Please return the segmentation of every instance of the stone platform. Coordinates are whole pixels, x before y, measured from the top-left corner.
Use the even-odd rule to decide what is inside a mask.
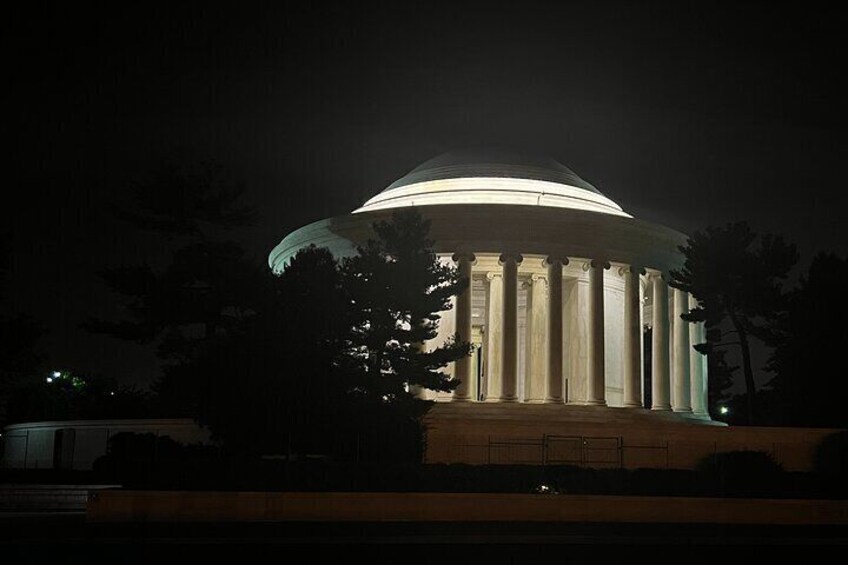
[[[763,427],[732,427],[722,423],[673,412],[592,406],[503,403],[436,403],[425,417],[426,435],[425,462],[430,463],[569,465],[603,468],[657,468],[692,469],[704,458],[716,452],[751,450],[767,452],[788,471],[808,471],[813,469],[816,448],[827,436],[841,431],[832,429]]]
[[[533,494],[481,493],[307,492],[233,492],[129,491],[114,490],[97,493],[89,499],[87,519],[102,526],[103,522],[190,523],[215,522],[307,522],[317,525],[321,522],[346,523],[452,523],[506,523],[513,529],[519,523],[612,523],[816,525],[845,526],[848,522],[848,501],[696,498],[676,497],[543,495]]]

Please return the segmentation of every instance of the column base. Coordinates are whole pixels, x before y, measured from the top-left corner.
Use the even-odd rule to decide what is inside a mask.
[[[641,408],[644,406],[640,403],[631,403],[625,402],[622,406],[626,408]]]
[[[692,413],[692,409],[690,408],[683,408],[677,409],[679,408],[675,408],[672,410],[676,413]]]
[[[450,402],[456,402],[460,403],[471,402],[472,399],[469,397],[452,397]]]
[[[659,405],[657,406],[652,406],[651,409],[653,411],[671,411],[671,406],[669,405]]]
[[[605,400],[588,400],[584,402],[586,403],[584,404],[591,406],[606,406],[607,404]]]

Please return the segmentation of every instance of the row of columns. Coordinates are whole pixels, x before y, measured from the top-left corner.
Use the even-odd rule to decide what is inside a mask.
[[[703,342],[703,324],[690,324],[682,321],[679,316],[695,306],[694,300],[683,291],[673,290],[673,313],[676,323],[672,324],[674,335],[670,336],[668,285],[660,275],[652,275],[653,286],[652,353],[652,409],[706,414],[706,357],[692,354],[690,344]],[[503,402],[516,402],[518,398],[518,266],[524,258],[517,254],[502,254],[500,260],[501,272],[489,272],[488,344],[487,359],[489,370],[488,397]],[[563,402],[563,316],[563,266],[568,264],[568,258],[550,257],[543,262],[547,269],[547,294],[542,286],[540,277],[534,277],[531,299],[534,323],[546,318],[546,403]],[[642,338],[640,277],[645,271],[631,266],[620,269],[624,279],[624,352],[623,404],[627,407],[642,407]],[[584,267],[588,272],[589,284],[588,355],[586,404],[605,405],[604,270],[611,268],[608,262],[590,261]],[[460,341],[471,341],[471,284],[455,298],[456,330]],[[470,400],[471,358],[467,357],[455,363],[455,377],[461,381],[453,396],[456,401]],[[459,277],[470,280],[475,257],[469,253],[459,253],[452,258],[458,265]],[[531,356],[545,355],[540,351],[536,351],[531,343]]]

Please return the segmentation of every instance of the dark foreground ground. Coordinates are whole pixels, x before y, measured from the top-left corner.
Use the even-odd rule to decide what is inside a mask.
[[[65,563],[108,559],[115,563],[175,562],[198,563],[218,558],[246,559],[245,564],[255,559],[293,557],[299,562],[340,555],[369,555],[403,563],[442,563],[470,557],[497,563],[533,563],[535,558],[552,553],[571,556],[628,553],[634,549],[652,551],[651,546],[672,546],[670,556],[679,551],[689,554],[696,547],[701,555],[733,555],[726,552],[742,546],[758,546],[758,552],[782,552],[790,546],[848,545],[848,527],[685,525],[681,524],[451,523],[186,523],[87,523],[83,513],[0,513],[0,552],[4,563]]]

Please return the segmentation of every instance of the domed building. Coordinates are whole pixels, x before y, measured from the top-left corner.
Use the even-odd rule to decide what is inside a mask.
[[[705,357],[694,351],[690,344],[702,341],[699,326],[680,321],[678,314],[689,309],[690,296],[668,288],[662,274],[680,265],[682,258],[677,247],[686,242],[682,233],[634,218],[590,184],[556,161],[495,153],[463,152],[445,154],[427,161],[385,189],[349,215],[313,223],[290,234],[271,252],[270,267],[279,271],[296,251],[310,244],[327,247],[340,257],[350,253],[370,235],[373,221],[384,219],[395,209],[416,206],[432,223],[431,236],[441,260],[454,262],[472,282],[470,289],[456,299],[455,308],[442,317],[439,340],[455,332],[475,345],[475,355],[450,369],[463,384],[451,395],[434,396],[435,400],[601,405],[671,411],[707,420]],[[651,355],[644,355],[645,344],[651,345]]]
[[[268,257],[271,268],[280,272],[297,251],[311,244],[328,248],[337,256],[349,255],[372,235],[372,223],[388,219],[398,208],[415,207],[432,223],[430,235],[440,260],[453,263],[472,283],[442,318],[437,342],[454,333],[474,344],[474,353],[447,369],[462,384],[451,394],[417,391],[436,402],[427,417],[427,460],[438,462],[494,463],[596,462],[612,465],[640,466],[663,460],[667,466],[692,466],[702,454],[720,444],[714,433],[728,429],[710,418],[707,406],[707,361],[691,345],[705,341],[701,324],[689,324],[679,317],[694,305],[692,296],[667,286],[667,272],[680,266],[686,236],[670,228],[634,218],[601,191],[555,160],[496,152],[449,152],[423,163],[347,215],[314,222],[287,235]],[[685,448],[668,447],[685,436]]]

